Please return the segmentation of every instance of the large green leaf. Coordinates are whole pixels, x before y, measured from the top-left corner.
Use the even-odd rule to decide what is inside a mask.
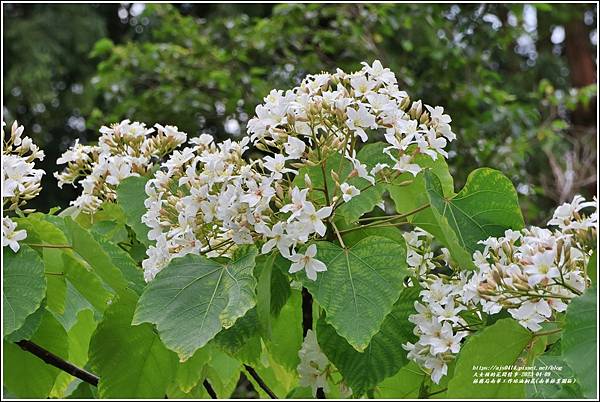
[[[217,349],[215,349],[211,352],[212,356],[207,368],[207,378],[216,393],[218,398],[225,399],[230,398],[238,382],[242,368],[241,362],[227,354]]]
[[[442,184],[437,176],[430,170],[424,171],[424,176],[427,193],[433,214],[445,240],[445,244],[449,249],[455,260],[464,268],[474,268],[471,257],[474,252],[482,247],[478,242],[491,236],[502,236],[507,229],[520,230],[524,225],[523,219],[519,206],[517,194],[510,180],[496,170],[481,167],[470,174],[464,187],[457,195],[450,199],[445,196]]]
[[[62,314],[65,306],[66,284],[62,262],[62,255],[67,252],[71,251],[67,248],[40,248],[35,251],[39,250],[43,258],[47,284],[46,297],[46,303],[49,310],[57,314]],[[59,227],[45,219],[45,215],[39,213],[35,213],[23,218],[18,218],[17,221],[20,228],[27,230],[28,235],[27,242],[36,244],[69,245],[68,239]]]
[[[67,254],[63,254],[63,262],[67,280],[98,312],[103,312],[107,306],[111,298],[111,293],[103,283],[101,279],[97,274],[87,267],[85,263],[79,260],[74,256]]]
[[[117,188],[117,202],[121,207],[126,215],[127,223],[134,231],[138,240],[145,245],[149,245],[152,243],[148,238],[149,228],[141,220],[142,216],[146,213],[146,208],[144,202],[147,197],[145,191],[145,186],[148,180],[146,177],[129,177],[122,181]]]
[[[224,327],[230,327],[256,304],[255,295],[256,280],[253,273],[257,252],[254,247],[248,246],[236,250],[233,258],[224,264],[198,255],[190,255],[175,259],[150,282],[141,297],[133,320],[134,324],[149,322],[155,324],[165,345],[178,353],[181,360],[185,360],[214,337]]]
[[[93,312],[89,309],[79,311],[75,322],[68,331],[68,337],[69,351],[68,358],[70,363],[80,367],[84,367],[88,360],[88,351],[90,340],[97,324],[94,318]],[[73,381],[78,381],[76,378],[65,372],[61,372],[58,376],[49,397],[56,398],[62,398],[69,393],[68,388]]]
[[[208,364],[211,360],[214,348],[211,343],[196,351],[193,356],[184,362],[178,363],[174,382],[178,387],[181,390],[186,393],[190,392],[195,386],[205,378]]]
[[[36,311],[40,306],[45,295],[46,289],[46,282],[43,263],[38,254],[32,248],[22,244],[19,253],[14,253],[5,249],[3,255],[3,331],[4,335],[8,335],[22,326],[28,316]]]
[[[4,341],[3,354],[3,385],[19,398],[47,398],[60,371],[59,369],[47,364],[35,355],[23,350],[16,344]],[[68,339],[65,330],[49,311],[45,311],[38,329],[31,339],[31,341],[63,359],[68,359]]]
[[[46,311],[45,303],[43,301],[39,308],[35,312],[31,314],[26,318],[24,323],[21,327],[9,334],[4,335],[4,340],[12,342],[17,342],[24,339],[29,340],[35,333],[38,329],[41,323],[43,316]]]
[[[241,361],[250,363],[260,358],[261,350],[261,345],[260,326],[257,313],[256,308],[253,308],[242,317],[236,321],[232,327],[223,330],[216,335],[214,341],[222,350]]]
[[[275,250],[270,256],[258,256],[256,260],[256,267],[257,283],[256,292],[257,296],[256,309],[258,318],[263,334],[267,340],[271,335],[271,300],[273,291],[272,288],[272,280],[274,268],[274,261],[279,253]]]
[[[595,399],[597,395],[596,383],[597,379],[597,310],[596,287],[588,289],[584,295],[576,298],[572,301],[567,310],[564,332],[562,338],[562,354],[565,361],[571,368],[576,375],[579,384],[584,397]]]
[[[126,290],[121,292],[117,298],[105,312],[104,319],[99,324],[91,340],[89,350],[90,366],[100,378],[98,389],[101,398],[163,398],[167,388],[175,373],[177,360],[176,355],[167,349],[161,342],[151,325],[147,324],[132,327],[131,322],[135,308],[137,297],[132,291]]]
[[[349,248],[343,248],[335,244],[327,242],[317,242],[317,258],[327,265],[327,271],[319,274],[316,281],[309,280],[303,271],[299,274],[305,287],[309,290],[319,305],[325,309],[327,322],[357,350],[362,351],[367,347],[372,338],[379,330],[384,319],[391,311],[394,304],[398,299],[403,287],[403,280],[407,272],[406,265],[406,250],[405,245],[383,237],[372,236],[364,239]]]
[[[413,326],[408,320],[409,315],[414,313],[414,301],[418,298],[419,288],[408,288],[403,290],[391,313],[387,315],[378,333],[373,338],[364,352],[358,352],[341,337],[335,331],[322,317],[318,322],[317,333],[319,345],[332,363],[339,369],[347,385],[351,387],[354,395],[361,395],[370,390],[385,378],[393,375],[409,362],[406,357],[406,351],[402,348],[402,344],[413,340],[414,336],[412,332]]]
[[[400,175],[392,180],[386,187],[390,196],[394,202],[397,214],[405,214],[410,213],[428,204],[429,200],[427,194],[423,170],[415,176],[408,172]],[[453,179],[449,172],[447,164],[444,158],[439,157],[435,160],[424,154],[417,154],[412,161],[424,169],[430,169],[440,180],[442,191],[445,197],[450,197],[454,195],[454,186]],[[407,221],[428,231],[442,242],[444,240],[444,236],[438,226],[431,209],[427,208],[406,218]]]
[[[303,340],[302,317],[302,297],[299,291],[293,290],[290,297],[281,310],[279,316],[273,320],[272,332],[272,336],[269,340],[265,342],[266,347],[274,360],[289,370],[295,370],[299,363],[299,357],[298,353],[302,345]]]
[[[387,399],[414,399],[418,398],[421,385],[425,379],[426,375],[415,362],[412,361],[400,369],[395,375],[387,378],[378,385],[377,384],[375,395],[378,398]]]
[[[565,398],[572,399],[582,398],[580,387],[578,383],[565,384],[557,383],[556,380],[569,379],[574,379],[574,374],[571,368],[565,363],[563,358],[559,356],[554,356],[545,354],[537,357],[532,364],[539,369],[533,372],[543,375],[547,372],[551,373],[549,377],[540,377],[543,379],[549,379],[555,381],[554,383],[531,383],[526,385],[526,393],[527,398],[551,399]],[[562,368],[559,370],[543,370],[539,368],[550,367]]]
[[[123,274],[113,262],[110,256],[90,233],[70,218],[66,217],[65,220],[66,227],[71,237],[73,250],[83,258],[92,268],[95,273],[109,286],[114,290],[117,291],[127,288],[128,283]]]
[[[143,275],[143,271],[137,266],[135,262],[129,254],[118,246],[101,236],[96,237],[97,242],[104,251],[109,257],[113,265],[117,267],[121,272],[123,276],[128,283],[128,287],[135,291],[136,293],[141,294],[142,291],[146,284]]]
[[[66,331],[70,331],[73,326],[78,320],[78,314],[84,310],[88,310],[93,312],[94,308],[78,291],[70,282],[67,282],[67,292],[64,312],[59,315],[55,313],[55,317],[62,324]]]
[[[291,262],[278,253],[275,259],[271,276],[271,314],[276,317],[280,312],[283,306],[285,305],[291,294],[290,281],[290,277],[288,273]]]
[[[512,319],[501,319],[494,324],[469,337],[458,355],[454,377],[448,382],[447,398],[480,398],[484,399],[501,398],[523,398],[525,389],[524,384],[511,384],[507,383],[495,384],[473,384],[474,375],[476,367],[486,367],[514,365],[521,354],[528,345],[532,338],[532,333]]]

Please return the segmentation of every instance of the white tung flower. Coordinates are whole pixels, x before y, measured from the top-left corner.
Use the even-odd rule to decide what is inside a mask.
[[[525,268],[525,272],[529,275],[528,279],[529,285],[534,286],[543,281],[546,283],[552,279],[560,276],[560,271],[555,265],[555,252],[551,250],[541,253],[535,254],[532,258],[532,264]]]
[[[312,388],[313,396],[316,396],[317,389],[322,388],[326,393],[328,390],[327,373],[330,362],[320,348],[313,330],[309,329],[305,337],[301,348],[298,354],[300,358],[300,362],[297,369],[300,379],[300,386]]]
[[[287,142],[284,144],[284,148],[290,159],[300,159],[305,151],[307,145],[303,141],[295,137],[289,136]]]
[[[264,167],[270,171],[275,179],[280,179],[283,177],[283,173],[297,173],[295,170],[284,167],[287,159],[281,154],[275,154],[274,157],[268,156],[264,157]]]
[[[346,112],[348,117],[347,122],[348,127],[356,132],[356,133],[361,139],[364,142],[368,141],[368,137],[363,128],[376,128],[376,123],[375,116],[371,114],[365,106],[361,104],[357,110],[352,107],[349,107]]]
[[[538,313],[538,311],[533,303],[527,302],[521,305],[518,309],[509,309],[508,311],[512,317],[519,321],[522,326],[534,332],[538,331],[542,328],[539,324],[545,321],[545,317]]]
[[[308,278],[314,281],[317,279],[317,272],[323,272],[327,271],[326,265],[322,262],[314,258],[317,252],[317,247],[314,243],[307,248],[304,254],[296,253],[298,254],[293,254],[288,258],[293,262],[291,265],[289,271],[290,273],[294,273],[304,269]]]
[[[4,217],[2,222],[2,243],[3,247],[9,246],[15,253],[21,248],[18,242],[24,240],[27,236],[27,232],[24,230],[16,230],[17,224],[8,217]]]
[[[324,207],[316,211],[313,204],[308,204],[304,211],[304,219],[310,226],[311,232],[317,232],[320,236],[324,236],[326,232],[326,226],[322,221],[330,216],[332,212],[332,207]]]
[[[359,195],[361,191],[354,186],[344,182],[340,186],[340,188],[344,202],[348,202],[354,197]]]

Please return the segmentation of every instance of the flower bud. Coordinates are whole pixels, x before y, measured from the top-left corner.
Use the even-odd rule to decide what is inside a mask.
[[[413,103],[408,113],[413,119],[419,119],[421,115],[422,111],[422,103],[420,100]]]
[[[284,199],[284,192],[282,187],[278,182],[275,186],[275,190],[278,198],[280,199]]]
[[[304,180],[305,184],[308,188],[312,188],[312,181],[309,175],[307,174],[304,175]]]
[[[409,108],[411,104],[411,100],[409,96],[405,96],[407,97],[403,98],[400,104],[400,108],[405,111]]]
[[[293,126],[295,125],[296,119],[295,115],[292,113],[288,112],[286,116],[287,118],[287,122]]]
[[[337,173],[333,170],[331,170],[330,174],[335,183],[339,185],[339,177]]]

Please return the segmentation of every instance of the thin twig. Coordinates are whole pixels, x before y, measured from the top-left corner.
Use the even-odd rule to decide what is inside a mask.
[[[278,399],[278,398],[274,393],[266,384],[258,374],[252,367],[245,364],[244,363],[244,367],[247,371],[263,390],[264,391],[268,394],[271,399]]]

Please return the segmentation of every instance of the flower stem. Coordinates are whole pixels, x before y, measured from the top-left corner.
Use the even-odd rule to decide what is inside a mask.
[[[29,243],[22,243],[32,247],[52,248],[72,248],[72,246],[71,245],[53,244],[47,244]]]
[[[549,335],[562,331],[562,328],[556,328],[556,329],[545,331],[534,333],[533,336],[536,337],[542,336]]]
[[[400,214],[389,217],[380,221],[371,222],[371,223],[347,229],[340,231],[340,233],[343,233],[374,226],[379,225],[386,223],[413,215],[431,206],[429,203],[403,214]]]
[[[339,230],[333,220],[330,220],[331,225],[335,232],[340,243],[341,247],[345,249],[346,247],[343,240]]]

